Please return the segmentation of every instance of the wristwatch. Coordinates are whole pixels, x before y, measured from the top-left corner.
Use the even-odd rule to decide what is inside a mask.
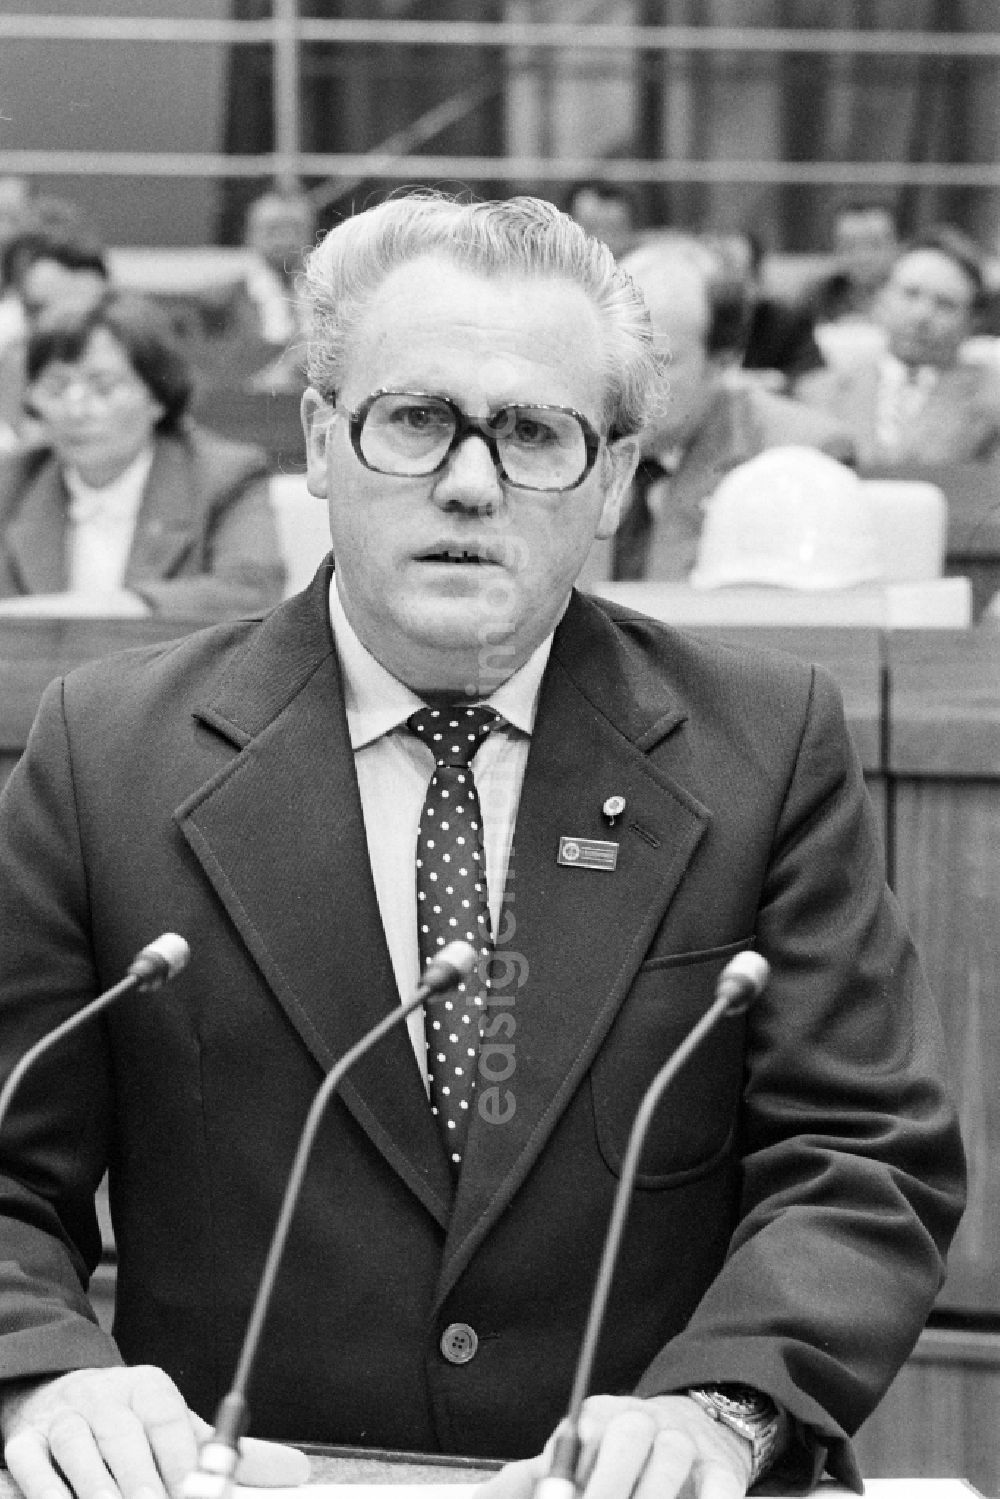
[[[748,1385],[728,1383],[688,1388],[685,1392],[714,1420],[728,1427],[748,1442],[751,1449],[751,1470],[748,1488],[756,1483],[778,1457],[778,1444],[782,1423],[778,1408],[768,1396]]]

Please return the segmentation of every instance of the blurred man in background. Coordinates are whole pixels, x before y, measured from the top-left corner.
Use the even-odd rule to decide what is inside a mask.
[[[798,377],[824,366],[823,356],[814,336],[814,318],[809,308],[788,298],[777,296],[764,287],[765,246],[760,236],[753,230],[745,229],[726,234],[710,233],[701,237],[723,258],[731,274],[746,284],[749,302],[749,313],[741,368],[754,373],[766,387],[781,393],[793,391]]]
[[[835,211],[832,232],[833,269],[814,288],[811,300],[815,322],[822,324],[847,320],[871,321],[879,293],[884,285],[899,249],[899,237],[895,211],[889,203],[863,200],[842,203]]]
[[[600,179],[587,179],[573,184],[567,193],[566,212],[590,234],[607,245],[615,255],[620,255],[631,246],[637,234],[637,213],[632,195],[624,185]]]
[[[804,378],[799,385],[800,398],[848,427],[856,443],[861,465],[932,464],[990,459],[1000,454],[1000,374],[994,364],[963,361],[962,348],[972,332],[985,286],[983,264],[976,245],[958,230],[946,225],[917,237],[898,255],[876,307],[885,342],[884,349]]]
[[[302,390],[305,384],[305,343],[308,332],[308,310],[299,286],[304,256],[312,244],[315,231],[315,211],[306,193],[300,189],[273,189],[252,201],[246,214],[244,242],[256,259],[243,284],[243,300],[239,318],[243,330],[259,337],[268,357],[253,377],[252,382],[257,388]]]
[[[646,243],[624,257],[621,264],[641,290],[651,314],[657,345],[665,364],[667,392],[664,407],[641,437],[642,457],[617,530],[610,542],[595,545],[583,581],[656,579],[686,580],[693,566],[703,519],[703,503],[728,471],[767,448],[792,444],[816,447],[845,462],[854,461],[854,445],[847,431],[836,420],[738,376],[751,309],[745,280],[730,273],[716,252],[694,238],[667,234]]]

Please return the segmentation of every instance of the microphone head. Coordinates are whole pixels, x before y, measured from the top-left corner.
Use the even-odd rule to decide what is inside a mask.
[[[473,947],[466,941],[454,941],[445,945],[426,965],[421,981],[421,988],[428,994],[445,992],[454,987],[473,972],[478,961],[478,955]]]
[[[190,956],[190,949],[186,940],[174,933],[164,933],[141,950],[129,967],[129,975],[141,980],[143,988],[154,988],[176,977],[186,965]]]
[[[726,996],[728,1000],[728,1013],[737,1014],[746,1009],[764,990],[770,975],[770,966],[765,958],[758,952],[747,949],[737,954],[724,968],[719,979],[716,992],[718,997]]]

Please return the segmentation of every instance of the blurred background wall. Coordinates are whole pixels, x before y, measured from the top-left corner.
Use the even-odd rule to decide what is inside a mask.
[[[603,170],[633,185],[646,223],[767,224],[774,248],[800,252],[825,246],[831,200],[863,191],[890,198],[901,212],[903,228],[946,217],[993,245],[1000,216],[1000,16],[995,0],[686,0],[299,0],[51,0],[5,0],[0,23],[0,170],[43,173],[46,190],[86,199],[109,242],[136,245],[234,242],[245,203],[276,170],[271,152],[285,150],[279,171],[300,173],[329,217],[407,181],[428,180],[498,193],[526,187],[560,199],[570,178]],[[579,46],[596,26],[642,29],[614,45]],[[469,38],[469,22],[521,25],[498,40]],[[111,163],[102,170],[100,153],[151,153],[150,169]],[[361,157],[387,149],[398,153],[397,170],[366,171]],[[456,44],[419,37],[420,22],[456,27]],[[532,47],[530,27],[562,26],[559,44]],[[142,25],[174,28],[168,40],[142,39]],[[771,44],[775,33],[796,35],[798,51]],[[74,152],[75,164],[39,155]],[[681,28],[665,45],[660,27]]]

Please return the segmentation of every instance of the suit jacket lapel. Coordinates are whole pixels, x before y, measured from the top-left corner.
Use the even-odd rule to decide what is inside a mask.
[[[335,654],[327,617],[325,572],[317,585],[268,617],[247,653],[199,716],[239,746],[242,752],[177,811],[179,825],[291,1024],[325,1072],[375,1023],[399,1004],[370,870],[363,821]],[[405,1026],[399,1025],[343,1080],[338,1095],[389,1162],[442,1225],[447,1220],[451,1187],[447,1166]]]
[[[62,482],[58,465],[53,456],[43,461],[27,485],[18,508],[7,529],[6,543],[25,593],[62,592],[67,586],[66,542],[68,495]]]
[[[722,388],[717,391],[706,417],[686,451],[677,472],[670,480],[660,515],[652,527],[644,576],[654,579],[686,578],[694,563],[704,516],[704,503],[730,468],[753,454],[753,426],[748,402],[744,392]]]
[[[473,1115],[438,1290],[442,1298],[523,1181],[592,1060],[623,1001],[708,820],[707,810],[652,762],[648,752],[681,725],[685,713],[666,697],[662,680],[624,649],[603,613],[576,595],[556,636],[543,687],[516,824],[508,883],[507,920],[502,924],[498,952],[507,955],[525,983],[512,980],[515,1070],[509,1085],[517,1106],[512,1117],[499,1127]],[[556,863],[561,835],[617,842],[618,864],[612,873]],[[626,798],[626,815],[610,830],[602,813],[603,802],[614,793]]]

